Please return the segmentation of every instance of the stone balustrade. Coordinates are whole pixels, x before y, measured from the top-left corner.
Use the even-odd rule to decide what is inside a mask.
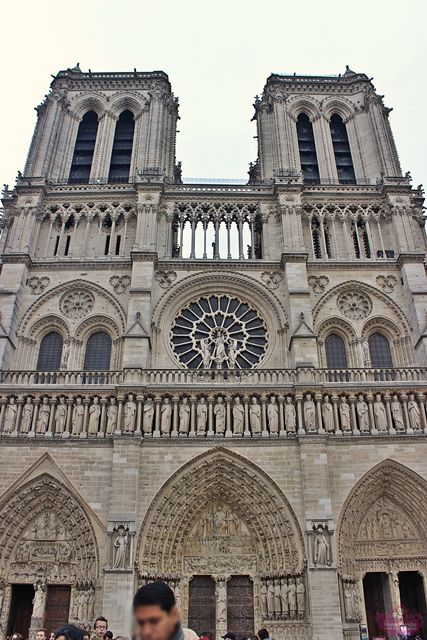
[[[360,387],[346,390],[333,384],[328,387],[302,385],[281,389],[279,385],[266,389],[255,387],[240,390],[224,387],[182,389],[176,385],[173,389],[137,388],[132,387],[76,390],[68,388],[53,392],[51,388],[0,392],[0,433],[2,437],[53,438],[100,438],[125,435],[148,438],[285,438],[308,435],[371,436],[427,434],[425,386]]]

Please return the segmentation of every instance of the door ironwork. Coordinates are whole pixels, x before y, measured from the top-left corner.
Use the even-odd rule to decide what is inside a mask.
[[[227,629],[237,635],[237,637],[249,636],[254,634],[254,614],[253,591],[253,584],[249,576],[236,576],[231,577],[227,583]]]
[[[209,576],[203,575],[193,577],[189,584],[189,600],[188,623],[189,628],[193,630],[200,635],[210,633],[212,640],[215,640],[216,634],[216,612],[215,581]]]

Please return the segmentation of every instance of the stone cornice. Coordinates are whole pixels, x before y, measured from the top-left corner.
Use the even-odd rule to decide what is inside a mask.
[[[158,267],[164,269],[170,269],[182,271],[200,271],[204,268],[211,270],[220,271],[227,270],[225,271],[234,270],[243,272],[252,271],[262,271],[268,269],[275,269],[280,270],[281,265],[278,261],[253,259],[255,260],[239,260],[235,259],[228,260],[224,259],[220,260],[208,259],[188,259],[170,258],[164,259],[158,260]]]
[[[307,272],[313,270],[317,274],[319,271],[319,266],[323,272],[323,270],[349,270],[354,271],[361,270],[366,271],[367,268],[374,270],[396,270],[399,266],[396,259],[395,261],[378,259],[372,260],[358,260],[344,261],[326,260],[310,259],[307,263]]]
[[[131,250],[131,258],[132,262],[153,262],[156,266],[158,261],[158,256],[157,252],[151,251],[135,250]]]
[[[309,257],[309,253],[301,252],[283,252],[281,256],[281,266],[284,267],[288,263],[307,263]]]
[[[422,252],[402,252],[397,259],[397,265],[400,270],[404,264],[418,263],[424,263],[426,259],[426,254]]]
[[[1,261],[5,264],[24,264],[33,271],[39,270],[42,271],[83,271],[88,270],[92,271],[103,270],[112,271],[118,269],[131,269],[131,263],[130,259],[126,260],[108,260],[80,261],[76,260],[40,261],[34,260],[27,254],[10,254],[6,253],[1,257]]]

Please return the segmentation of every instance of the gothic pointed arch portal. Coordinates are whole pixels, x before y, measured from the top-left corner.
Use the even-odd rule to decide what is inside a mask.
[[[0,624],[6,625],[12,585],[33,585],[40,593],[39,609],[43,612],[46,601],[46,594],[55,587],[62,588],[67,584],[71,590],[71,606],[70,619],[84,626],[89,625],[93,617],[94,589],[99,570],[99,556],[94,528],[88,515],[76,495],[62,482],[48,473],[42,473],[13,489],[0,502],[0,576],[2,581],[3,605]],[[86,603],[79,614],[78,599],[85,599]]]
[[[188,622],[188,600],[191,606],[191,581],[194,576],[213,576],[216,583],[216,635],[225,630],[235,609],[230,603],[231,576],[246,576],[253,584],[253,607],[252,620],[240,621],[241,626],[246,624],[248,632],[258,624],[268,623],[274,629],[276,638],[291,632],[290,626],[296,627],[299,635],[307,633],[307,608],[305,598],[305,554],[303,537],[294,512],[282,491],[270,477],[246,458],[222,448],[217,448],[195,458],[175,472],[154,498],[142,525],[137,548],[137,564],[139,571],[140,583],[158,578],[168,581],[177,594],[184,622]],[[279,601],[280,585],[291,590],[292,607],[279,613],[273,610]],[[299,610],[296,603],[296,586],[300,584]],[[276,588],[276,601],[273,593]]]

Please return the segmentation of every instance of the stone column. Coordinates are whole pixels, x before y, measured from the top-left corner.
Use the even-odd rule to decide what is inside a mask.
[[[119,396],[117,397],[118,407],[116,429],[114,433],[115,436],[120,436],[122,432],[122,420],[123,406],[124,396]]]
[[[390,435],[395,435],[396,431],[393,425],[392,414],[391,416],[390,399],[390,395],[386,394],[385,393],[384,398],[387,418],[387,422],[389,426],[389,430],[388,430]]]
[[[101,413],[99,430],[96,437],[101,439],[105,437],[105,433],[106,413],[106,407],[108,402],[108,398],[102,398],[100,399],[101,407]]]
[[[63,438],[70,438],[71,424],[73,405],[73,399],[69,397],[66,401],[67,407],[67,414],[65,430],[62,435]]]
[[[337,396],[332,396],[331,398],[333,406],[334,417],[335,429],[335,435],[341,436],[342,432],[340,428],[340,425],[338,411],[338,407],[339,397]]]
[[[196,419],[196,398],[193,394],[191,397],[190,395],[190,424],[189,437],[196,437],[196,431],[195,427]]]
[[[403,407],[406,426],[406,433],[408,434],[412,434],[415,432],[414,431],[411,426],[410,423],[407,404],[407,397],[406,393],[401,395],[401,400]]]
[[[44,437],[51,438],[53,437],[53,423],[55,415],[55,409],[57,401],[57,399],[55,398],[51,398],[50,401],[50,409],[51,407],[48,426],[47,430]]]
[[[315,396],[316,408],[317,416],[318,430],[317,430],[319,434],[324,434],[325,432],[324,427],[323,429],[322,410],[322,398],[323,400],[322,394],[316,394]]]
[[[419,402],[421,418],[421,422],[424,434],[427,434],[427,424],[426,420],[425,403],[425,398],[423,394],[418,394],[417,397],[418,402]]]
[[[174,395],[172,399],[173,403],[173,425],[172,430],[171,437],[174,438],[178,437],[178,409],[179,397]]]
[[[144,400],[144,396],[142,395],[138,395],[136,399],[137,399],[137,418],[135,431],[134,435],[137,436],[142,437],[142,405]]]
[[[3,424],[6,410],[7,400],[6,398],[1,398],[0,401],[1,414],[0,415],[0,437],[2,434]]]
[[[250,438],[251,436],[250,422],[249,415],[249,407],[250,397],[246,395],[244,397],[243,395],[244,411],[244,437]]]
[[[299,394],[295,396],[295,400],[297,405],[297,422],[298,420],[297,431],[298,435],[303,435],[306,433],[303,425],[304,425],[303,419],[302,408],[302,403],[303,395]]]
[[[17,437],[18,436],[21,417],[23,404],[24,404],[24,398],[21,396],[17,398],[17,416],[15,421],[14,430],[11,434],[11,436]]]
[[[159,438],[161,437],[160,428],[160,412],[161,396],[157,395],[156,395],[154,399],[155,401],[155,426],[153,436],[155,438]]]
[[[373,396],[371,395],[367,395],[366,400],[368,404],[369,416],[371,428],[371,435],[378,435],[378,432],[375,425],[375,421],[373,409]]]
[[[261,404],[262,426],[262,437],[268,438],[270,435],[268,427],[266,405],[267,399],[265,395],[261,395]]]
[[[353,435],[360,435],[360,431],[358,428],[356,413],[356,397],[354,396],[350,396],[349,399],[351,413],[351,417],[352,431]]]
[[[35,397],[33,401],[34,407],[31,429],[27,436],[27,437],[31,437],[34,438],[35,436],[36,427],[38,414],[39,407],[41,400],[39,397]]]
[[[282,395],[278,397],[279,411],[279,437],[286,437],[287,433],[285,428],[284,415],[284,403],[285,399]]]
[[[211,394],[208,397],[208,428],[207,437],[214,437],[213,418],[213,406],[214,398]]]
[[[232,437],[231,418],[231,403],[232,399],[228,396],[225,397],[226,409],[226,430],[225,437]]]

